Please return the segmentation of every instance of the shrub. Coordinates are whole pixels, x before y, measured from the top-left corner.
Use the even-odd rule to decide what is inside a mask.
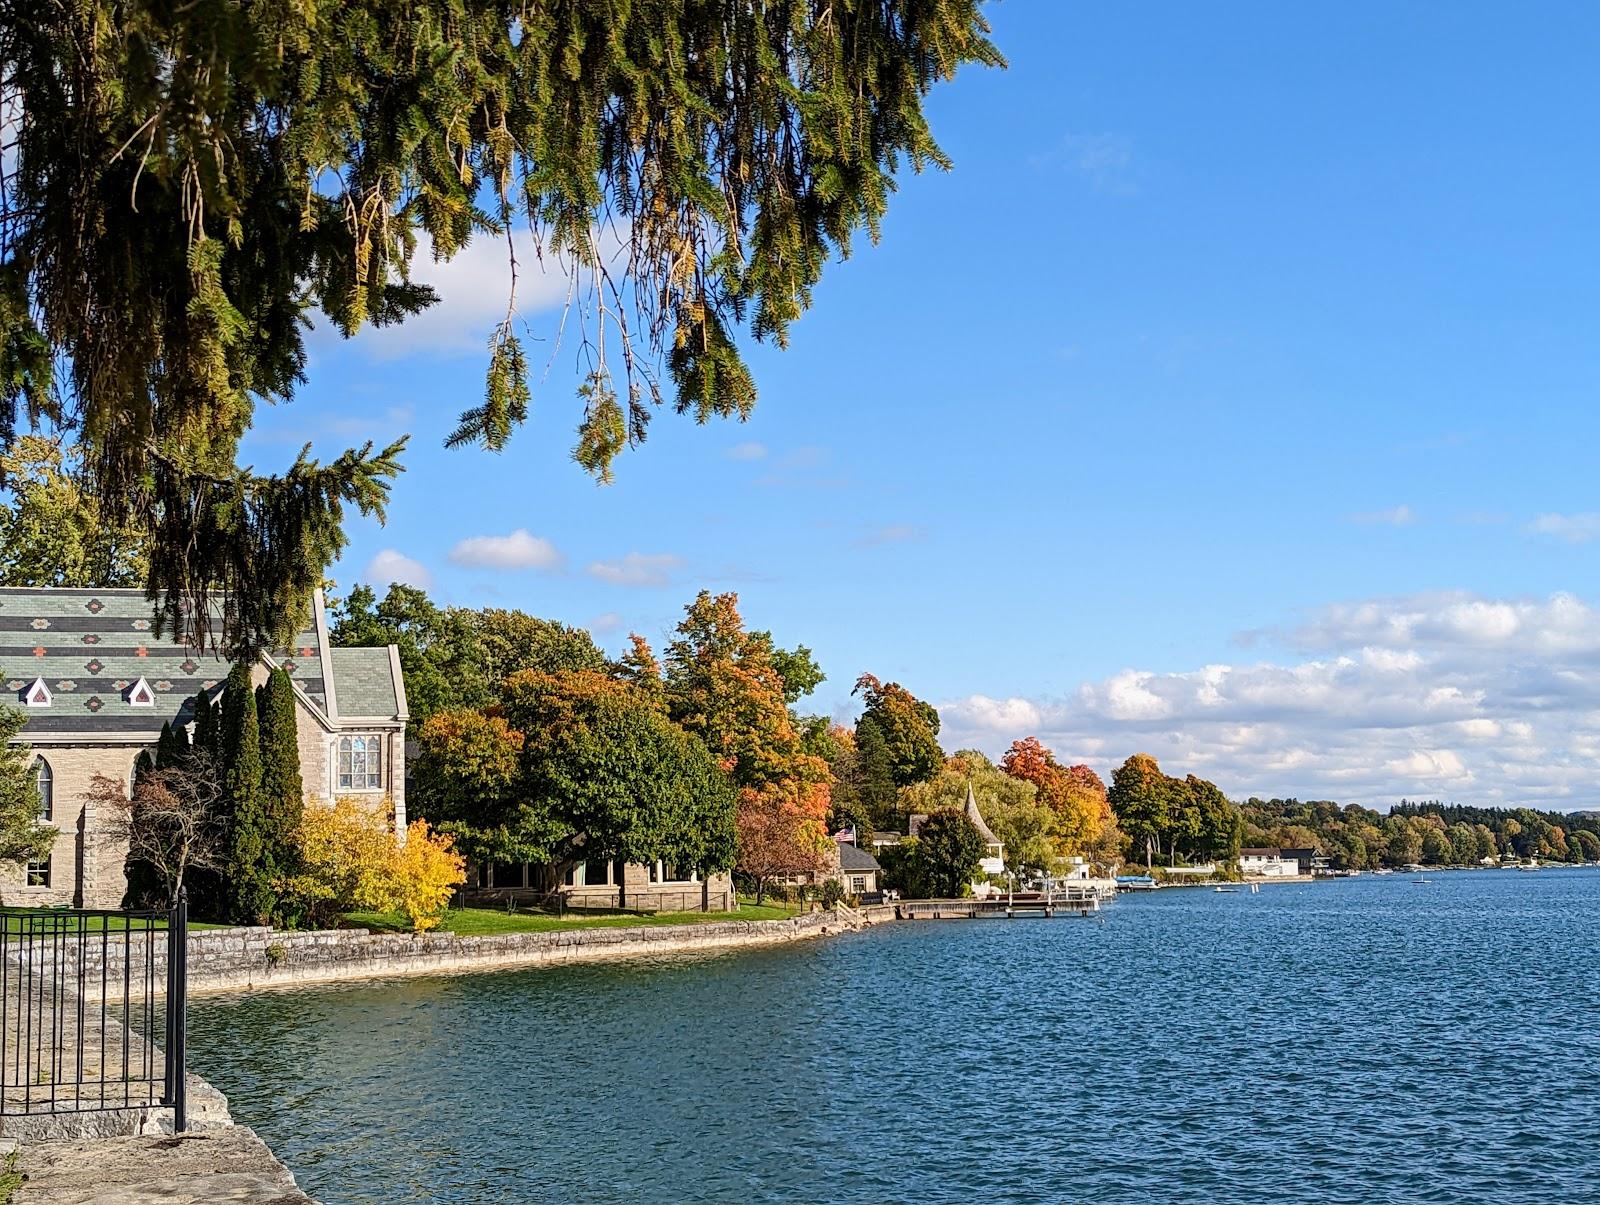
[[[465,880],[465,859],[454,851],[450,836],[431,832],[426,821],[418,819],[408,826],[406,844],[393,851],[393,907],[404,915],[416,932],[424,932],[437,926],[455,891]]]
[[[828,879],[822,884],[821,893],[821,901],[824,907],[830,909],[835,907],[843,900],[845,893],[842,884],[836,879]]]
[[[331,805],[316,803],[306,806],[300,828],[300,872],[286,881],[285,894],[293,898],[312,925],[329,925],[350,910],[399,911],[418,933],[436,927],[455,889],[465,880],[465,860],[453,851],[451,838],[431,832],[421,819],[408,826],[405,846],[398,845],[385,818],[355,800],[343,797]]]

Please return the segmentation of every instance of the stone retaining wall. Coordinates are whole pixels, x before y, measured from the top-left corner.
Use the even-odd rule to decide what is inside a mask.
[[[854,923],[830,910],[777,921],[729,921],[481,936],[447,934],[374,934],[361,930],[285,932],[259,927],[191,932],[189,939],[189,986],[191,993],[232,991],[315,983],[669,954],[784,942],[839,932]],[[63,972],[72,988],[87,1000],[99,1000],[102,979],[118,997],[125,970],[137,984],[152,959],[157,991],[165,985],[165,941],[157,941],[149,948],[137,943],[127,950],[115,944],[103,951],[97,942],[65,954]]]

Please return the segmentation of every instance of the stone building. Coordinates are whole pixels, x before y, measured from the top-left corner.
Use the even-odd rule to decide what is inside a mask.
[[[732,876],[721,871],[706,876],[659,861],[652,864],[622,863],[608,859],[588,859],[546,864],[490,863],[472,866],[465,895],[480,902],[515,900],[594,910],[622,908],[646,911],[732,911],[738,907]]]
[[[130,783],[138,753],[154,747],[164,723],[191,724],[194,697],[202,690],[219,694],[229,666],[216,655],[152,637],[151,608],[142,591],[53,588],[0,588],[0,678],[13,703],[29,718],[17,739],[31,748],[46,819],[62,830],[47,862],[0,867],[0,893],[7,904],[117,908],[125,892],[124,854],[84,796],[97,774]],[[323,597],[313,597],[311,623],[290,648],[265,656],[253,672],[258,685],[273,667],[284,667],[294,684],[301,772],[307,798],[358,797],[388,811],[398,829],[405,824],[404,733],[408,713],[397,648],[335,648],[330,645]]]

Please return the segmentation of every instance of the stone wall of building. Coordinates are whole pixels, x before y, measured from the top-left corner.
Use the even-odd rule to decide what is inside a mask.
[[[296,700],[297,741],[303,786],[308,798],[331,799],[335,793],[332,776],[335,743],[339,733],[330,733],[306,705]],[[349,797],[367,802],[375,812],[380,811],[403,831],[405,823],[403,730],[360,729],[359,735],[381,734],[384,748],[384,788],[376,792],[345,792]]]
[[[281,932],[259,927],[194,932],[189,939],[189,983],[191,992],[230,991],[336,981],[433,974],[658,955],[787,942],[837,932],[857,922],[829,910],[777,921],[728,921],[471,937],[448,934],[374,934],[358,930]],[[82,966],[81,995],[97,1000],[104,961],[107,983],[119,984],[126,963],[135,979],[144,974],[146,959],[154,960],[156,985],[165,983],[165,944],[159,940],[150,943],[112,944],[103,951],[97,941],[81,954],[75,949],[66,952],[64,972],[75,991]]]
[[[67,746],[40,745],[33,751],[49,763],[53,781],[52,823],[60,830],[50,856],[50,886],[27,887],[24,866],[0,864],[0,896],[8,906],[68,905],[94,909],[119,908],[127,886],[124,868],[126,848],[105,834],[106,824],[115,818],[94,815],[86,799],[93,778],[100,774],[126,784],[131,782],[133,766],[142,746],[88,744]]]

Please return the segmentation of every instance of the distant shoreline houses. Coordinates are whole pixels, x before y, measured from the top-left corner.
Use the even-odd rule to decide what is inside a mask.
[[[1246,877],[1273,878],[1290,878],[1312,875],[1328,866],[1328,860],[1311,848],[1254,847],[1241,849],[1238,862],[1241,873]]]

